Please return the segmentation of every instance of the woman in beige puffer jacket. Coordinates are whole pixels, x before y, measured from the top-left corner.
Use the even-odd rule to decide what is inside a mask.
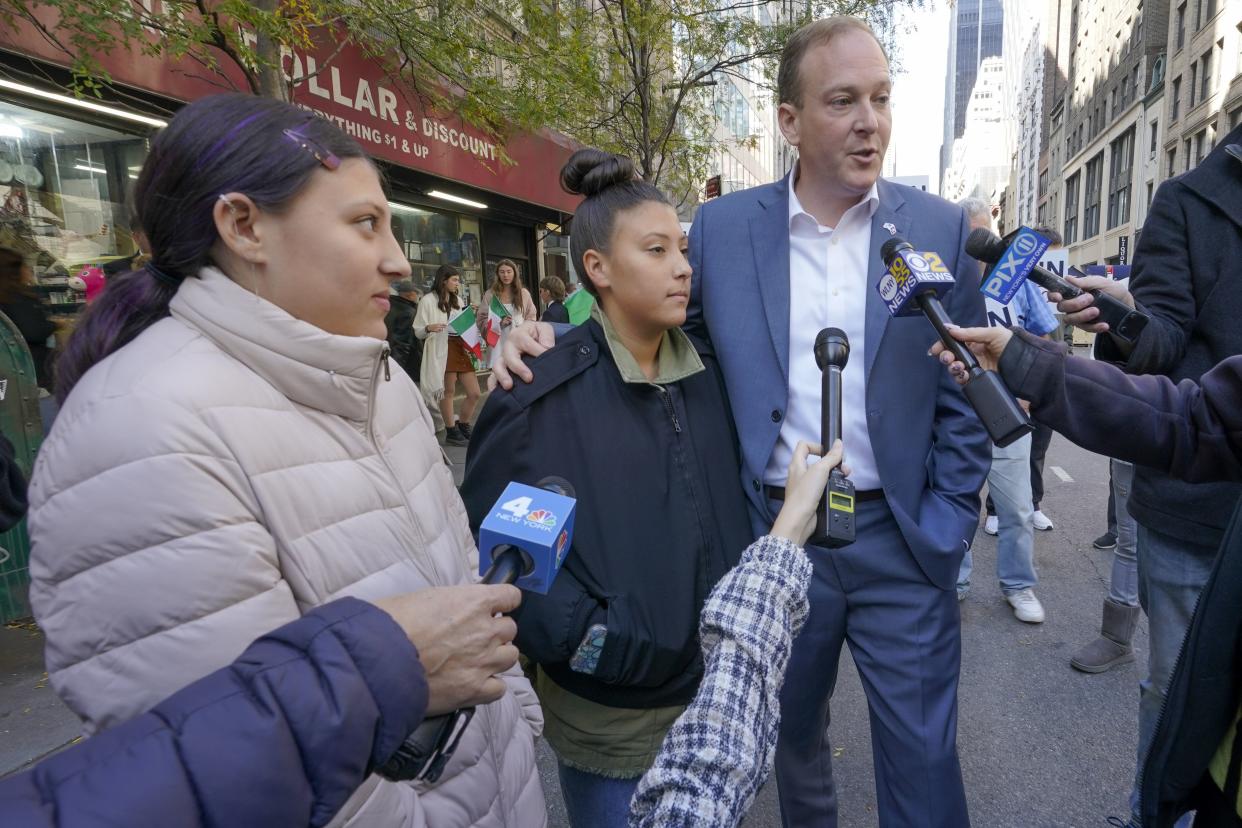
[[[65,404],[39,456],[31,487],[32,602],[47,639],[47,664],[53,687],[93,732],[133,717],[176,689],[229,663],[255,638],[318,605],[344,595],[370,599],[472,580],[478,557],[463,508],[417,388],[388,358],[383,322],[387,284],[410,271],[391,233],[380,179],[355,143],[326,123],[276,101],[227,94],[190,104],[157,139],[138,183],[137,206],[154,251],[151,266],[115,281],[87,314],[58,371]],[[530,686],[516,667],[504,676],[508,689],[499,701],[480,707],[437,785],[389,783],[373,775],[336,816],[332,824],[358,826],[540,826],[547,820],[532,746],[543,720]],[[206,230],[167,209],[173,193],[183,211],[211,213]],[[165,302],[170,315],[151,324]]]

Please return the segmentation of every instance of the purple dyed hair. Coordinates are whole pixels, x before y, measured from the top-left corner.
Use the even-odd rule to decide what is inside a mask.
[[[194,276],[211,261],[211,251],[218,237],[213,217],[214,206],[222,193],[239,192],[249,196],[262,210],[279,211],[304,188],[316,169],[329,167],[323,159],[367,158],[361,147],[335,126],[296,107],[277,100],[241,94],[222,94],[201,99],[184,107],[156,137],[135,187],[135,214],[151,246],[153,267],[172,278],[162,282],[148,269],[140,269],[110,280],[107,288],[85,313],[56,366],[56,394],[62,404],[76,383],[92,366],[136,338],[143,330],[168,315],[168,306],[180,280]]]

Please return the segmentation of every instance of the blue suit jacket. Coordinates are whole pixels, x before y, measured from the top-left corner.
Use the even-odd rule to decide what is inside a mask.
[[[851,355],[865,360],[867,421],[884,493],[905,539],[929,580],[941,588],[953,588],[963,551],[970,544],[978,524],[979,493],[990,466],[990,443],[981,423],[943,367],[926,353],[936,334],[924,316],[891,319],[875,288],[884,270],[878,250],[891,235],[902,236],[917,249],[937,251],[958,282],[944,304],[951,318],[961,326],[984,325],[985,313],[977,263],[963,251],[969,227],[964,211],[939,197],[881,180],[878,185],[879,205],[872,220],[866,302],[865,353]],[[686,331],[715,351],[724,375],[741,447],[743,485],[748,497],[755,533],[764,534],[775,520],[762,487],[764,472],[775,447],[788,402],[790,299],[790,258],[787,179],[710,201],[701,207],[690,232],[690,257],[694,272]]]

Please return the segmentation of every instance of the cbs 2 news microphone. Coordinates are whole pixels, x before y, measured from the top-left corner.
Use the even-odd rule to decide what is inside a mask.
[[[571,546],[576,509],[573,486],[562,478],[546,477],[536,487],[511,481],[480,526],[478,549],[482,584],[513,584],[522,589],[542,594],[548,592]],[[469,707],[424,720],[377,773],[392,782],[418,779],[433,784],[441,776],[474,714],[474,707]]]
[[[880,252],[887,271],[876,286],[892,317],[924,315],[932,324],[944,345],[966,368],[970,378],[962,388],[964,395],[984,425],[992,441],[1003,448],[1033,431],[1029,418],[995,372],[984,370],[968,347],[951,336],[948,329],[953,324],[939,300],[954,287],[955,280],[936,252],[917,252],[905,239],[894,237],[884,243]]]

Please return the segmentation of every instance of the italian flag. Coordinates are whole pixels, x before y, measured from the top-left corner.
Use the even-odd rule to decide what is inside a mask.
[[[450,319],[448,324],[451,331],[460,336],[463,344],[468,351],[472,353],[476,360],[482,359],[481,340],[477,325],[476,314],[472,308],[468,307],[463,309]]]
[[[501,323],[503,319],[511,315],[497,296],[493,295],[490,303],[486,339],[489,347],[494,347],[501,337]]]

